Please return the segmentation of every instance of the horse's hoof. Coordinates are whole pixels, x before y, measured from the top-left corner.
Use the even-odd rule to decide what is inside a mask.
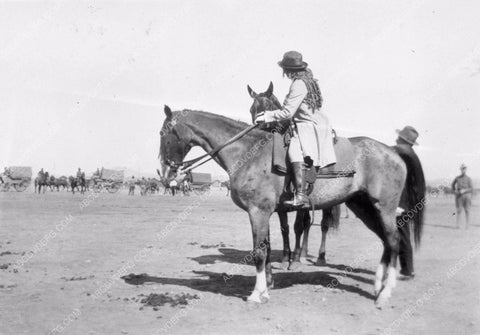
[[[268,301],[270,298],[267,290],[261,293],[257,290],[254,290],[251,295],[247,298],[247,302],[252,303],[256,303],[260,304],[268,302]]]
[[[291,261],[289,268],[287,268],[291,271],[295,271],[299,269],[300,267],[301,269],[302,264],[298,261],[293,261],[292,263]]]
[[[375,304],[376,308],[381,309],[387,305],[388,301],[391,296],[391,293],[387,290],[383,289],[378,295],[376,295],[377,297],[375,301]]]
[[[301,256],[300,259],[300,263],[303,264],[307,264],[308,262],[307,257]]]
[[[322,253],[320,253],[316,262],[315,265],[319,266],[323,266],[327,265],[325,254],[323,251]]]
[[[375,306],[377,309],[381,309],[387,306],[388,298],[383,297],[380,295],[375,301]]]
[[[290,263],[291,262],[285,261],[284,261],[280,263],[280,269],[283,270],[288,270]]]

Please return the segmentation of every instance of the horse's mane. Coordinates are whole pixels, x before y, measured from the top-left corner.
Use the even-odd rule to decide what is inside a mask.
[[[247,123],[239,120],[235,120],[226,116],[200,110],[184,109],[182,111],[173,111],[174,119],[180,120],[180,123],[182,119],[189,119],[194,121],[197,116],[205,117],[221,121],[224,127],[229,128],[234,132],[238,133],[251,125]],[[262,133],[259,129],[254,129],[254,130],[245,135],[244,138],[258,139],[259,135],[260,137]]]
[[[229,123],[233,123],[238,125],[239,126],[243,127],[247,127],[250,125],[247,123],[239,120],[235,120],[226,116],[209,112],[201,110],[184,109],[181,111],[172,112],[175,114],[187,113],[187,115],[191,113],[196,114],[204,115],[208,115],[212,117],[221,119],[226,122]]]

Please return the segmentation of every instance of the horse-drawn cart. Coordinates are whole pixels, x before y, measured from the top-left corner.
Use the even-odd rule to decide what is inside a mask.
[[[7,168],[5,172],[0,176],[1,184],[1,191],[8,191],[12,187],[18,192],[23,192],[28,188],[31,183],[32,177],[32,167],[27,167],[13,166],[8,168]]]
[[[203,194],[210,190],[211,189],[212,179],[211,174],[207,173],[196,173],[192,172],[191,175],[190,187],[193,192],[198,195]]]
[[[102,168],[100,176],[96,176],[92,177],[90,183],[91,183],[90,187],[96,192],[101,192],[104,188],[110,193],[117,193],[121,189],[123,185],[124,175],[124,170],[114,170]]]

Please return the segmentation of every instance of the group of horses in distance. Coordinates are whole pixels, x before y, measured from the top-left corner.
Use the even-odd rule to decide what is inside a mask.
[[[60,191],[60,189],[70,191],[74,194],[76,190],[82,194],[89,189],[89,182],[84,175],[78,178],[71,176],[67,177],[63,176],[57,178],[49,174],[47,170],[46,172],[38,174],[34,181],[34,192],[38,194],[46,192],[47,188],[51,191],[55,190]]]
[[[185,158],[192,147],[199,146],[207,152],[215,152],[213,158],[229,175],[232,201],[239,207],[247,212],[251,226],[254,250],[253,256],[256,268],[256,279],[254,288],[247,300],[258,303],[266,302],[270,298],[268,289],[273,287],[269,219],[276,212],[281,221],[285,261],[291,262],[287,216],[287,212],[294,209],[282,207],[281,198],[285,185],[285,175],[272,171],[272,148],[271,133],[265,129],[253,128],[243,136],[218,151],[213,151],[246,129],[250,125],[223,116],[202,111],[188,110],[173,111],[165,105],[165,119],[160,132],[160,158],[161,175],[167,178],[180,172]],[[425,193],[418,175],[424,173],[410,163],[408,157],[404,157],[387,145],[367,137],[353,137],[347,139],[353,148],[350,153],[354,175],[348,178],[316,179],[313,192],[310,196],[311,208],[324,210],[322,223],[338,220],[339,211],[337,206],[343,203],[372,231],[376,234],[383,244],[383,251],[375,274],[374,285],[375,305],[380,308],[387,303],[396,284],[396,264],[400,249],[396,213],[403,191],[408,194],[408,203],[404,204],[406,210],[413,208],[424,198]],[[253,121],[258,113],[283,108],[273,93],[273,87],[271,83],[267,91],[259,94],[248,88],[253,101],[250,111]],[[309,211],[303,209],[297,211],[295,230],[297,243],[310,226],[305,217]],[[423,207],[418,209],[412,221],[415,243],[420,244],[423,225]],[[247,164],[236,164],[255,148],[255,154],[250,154]]]

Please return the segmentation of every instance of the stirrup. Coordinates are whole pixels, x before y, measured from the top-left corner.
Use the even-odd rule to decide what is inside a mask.
[[[283,202],[283,205],[287,207],[298,208],[308,208],[310,205],[310,203],[307,196],[306,195],[302,193],[297,193],[299,194],[295,194],[294,198]]]

